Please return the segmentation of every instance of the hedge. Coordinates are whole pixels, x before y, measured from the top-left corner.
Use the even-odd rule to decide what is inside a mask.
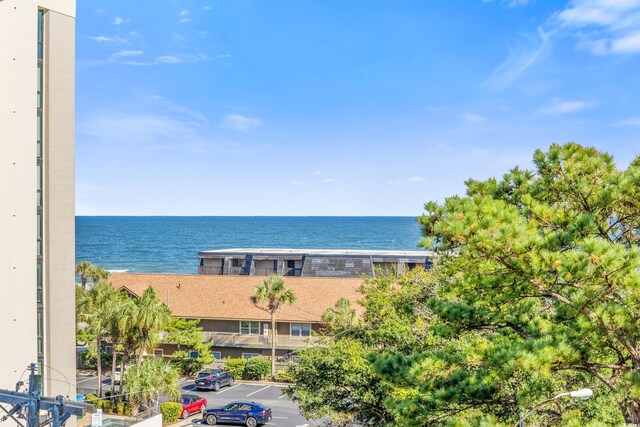
[[[245,371],[245,367],[247,363],[246,359],[242,358],[238,358],[234,359],[228,358],[226,361],[225,369],[232,374],[235,379],[242,379],[244,371]]]
[[[162,415],[162,419],[163,423],[171,423],[177,421],[181,414],[182,410],[182,404],[175,402],[164,402],[160,404],[160,410]]]
[[[262,357],[253,357],[246,362],[245,371],[247,379],[263,379],[268,376],[271,372],[271,361]]]

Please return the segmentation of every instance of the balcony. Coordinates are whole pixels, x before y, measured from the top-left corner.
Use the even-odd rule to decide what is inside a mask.
[[[223,347],[261,348],[266,349],[271,348],[271,337],[262,335],[252,335],[236,333],[212,332],[202,332],[204,342],[211,342],[213,346]],[[309,341],[315,339],[312,337],[294,337],[286,335],[276,335],[276,348],[290,350],[307,347],[309,345]]]
[[[223,269],[224,268],[220,267],[202,266],[198,266],[198,274],[217,275],[222,275],[223,273]]]
[[[283,273],[284,276],[301,276],[302,269],[300,268],[286,268]]]
[[[266,276],[277,273],[277,271],[275,268],[271,267],[263,268],[265,267],[255,267],[251,269],[251,275],[262,276]]]
[[[213,275],[221,275],[225,274],[232,275],[246,275],[267,276],[273,274],[278,274],[277,269],[270,267],[254,267],[248,270],[244,267],[229,267],[226,273],[223,267],[205,266],[198,266],[198,274]],[[285,268],[282,274],[285,276],[301,276],[302,268]]]

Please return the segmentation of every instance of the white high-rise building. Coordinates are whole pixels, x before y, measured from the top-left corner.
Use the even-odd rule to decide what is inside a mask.
[[[75,283],[74,154],[74,80],[75,0],[0,0],[0,388],[13,388],[29,363],[37,362],[43,377],[44,395],[61,395],[73,398],[75,394]]]

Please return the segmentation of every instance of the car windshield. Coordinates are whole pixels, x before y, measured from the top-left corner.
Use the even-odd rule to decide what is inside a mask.
[[[212,375],[214,375],[220,372],[220,370],[212,370],[214,371],[199,372],[197,376],[197,378],[203,378],[208,377]]]

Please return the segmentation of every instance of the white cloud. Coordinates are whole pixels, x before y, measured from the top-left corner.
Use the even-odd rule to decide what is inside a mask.
[[[410,183],[417,183],[424,182],[424,178],[420,176],[412,176],[408,178],[407,177],[407,182]]]
[[[262,122],[260,118],[251,117],[239,114],[227,114],[222,118],[221,126],[227,129],[235,131],[244,132],[248,132],[261,126]]]
[[[231,54],[220,54],[216,57],[219,59],[229,59],[233,57]]]
[[[124,23],[129,23],[130,21],[131,20],[124,19],[120,17],[115,17],[113,23],[115,25],[120,25]]]
[[[494,90],[502,90],[511,86],[523,73],[548,54],[551,48],[550,37],[551,34],[539,27],[536,39],[529,39],[528,46],[510,50],[508,58],[494,70],[490,76],[483,82],[482,86]]]
[[[208,6],[204,6],[203,5],[202,10],[207,11],[211,11],[212,9],[212,7]]]
[[[128,57],[139,56],[144,54],[144,51],[140,50],[120,50],[113,55],[113,57]]]
[[[573,0],[567,8],[557,14],[556,21],[559,26],[568,31],[572,31],[579,40],[578,46],[586,49],[597,55],[614,54],[631,54],[640,53],[640,0]]]
[[[612,124],[615,126],[640,126],[640,117],[635,117],[633,118],[626,119]]]
[[[127,65],[140,66],[167,65],[172,65],[185,63],[189,63],[193,64],[201,62],[207,59],[207,56],[201,53],[196,55],[190,54],[186,54],[164,55],[156,57],[153,61],[127,61],[123,63]]]
[[[88,38],[95,41],[100,42],[105,42],[113,40],[109,37],[103,36],[89,36]]]
[[[635,32],[627,34],[624,36],[616,39],[612,41],[611,46],[611,53],[622,53],[627,54],[636,53],[640,52],[640,31],[635,31]]]
[[[471,124],[477,124],[482,123],[486,121],[486,117],[483,116],[478,114],[472,113],[468,113],[463,116],[463,119],[467,122]]]
[[[178,56],[168,55],[164,55],[166,56],[161,56],[156,58],[157,63],[172,64],[176,64],[181,62]]]
[[[108,36],[101,35],[97,36],[88,36],[88,38],[99,43],[107,42],[111,42],[124,44],[128,44],[128,41],[120,37],[116,36]]]
[[[161,96],[151,96],[150,99],[151,101],[161,107],[162,111],[167,112],[173,113],[174,116],[178,116],[183,118],[187,118],[193,121],[198,122],[205,123],[209,121],[206,116],[201,113],[183,105],[176,103]]]
[[[319,181],[320,184],[326,184],[333,183],[337,182],[337,179],[331,178],[324,178]]]
[[[504,7],[511,8],[519,6],[524,6],[528,4],[532,0],[503,0],[499,3]],[[493,3],[494,0],[482,0],[483,3]]]
[[[567,114],[576,112],[590,108],[594,107],[595,104],[592,102],[581,101],[575,100],[564,100],[554,99],[551,103],[546,106],[539,109],[538,112],[545,115],[550,115],[554,116]]]
[[[296,180],[292,180],[291,179],[290,184],[295,185],[301,185],[304,184],[300,181]]]
[[[181,23],[186,23],[191,22],[191,18],[189,16],[189,11],[185,9],[180,11],[179,16],[180,18],[178,22]]]

